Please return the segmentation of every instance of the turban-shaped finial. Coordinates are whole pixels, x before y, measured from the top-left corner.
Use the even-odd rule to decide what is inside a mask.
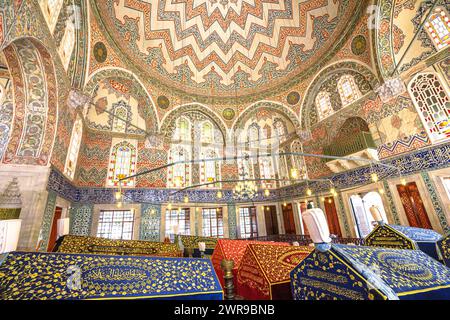
[[[303,215],[304,224],[305,223],[312,239],[317,249],[321,250],[329,250],[331,241],[330,234],[326,218],[322,210],[317,208],[307,209]]]

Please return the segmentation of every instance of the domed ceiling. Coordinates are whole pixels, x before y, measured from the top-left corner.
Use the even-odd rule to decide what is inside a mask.
[[[156,1],[125,0],[96,0],[94,6],[114,44],[132,63],[153,80],[171,88],[180,89],[190,94],[208,96],[229,97],[259,94],[297,79],[331,52],[358,11],[360,1],[354,0],[163,0]]]

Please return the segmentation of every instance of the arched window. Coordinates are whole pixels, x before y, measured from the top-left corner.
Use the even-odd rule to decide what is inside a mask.
[[[319,120],[322,120],[331,115],[334,111],[332,107],[330,98],[330,94],[326,92],[319,92],[317,96],[316,97],[316,102],[315,100],[317,112],[319,117]]]
[[[261,179],[274,179],[275,177],[274,172],[273,161],[272,157],[262,157],[259,159],[260,173]],[[264,183],[267,188],[272,188],[276,184],[272,181],[264,181]]]
[[[274,122],[274,130],[279,143],[283,143],[286,140],[287,136],[287,130],[285,125],[280,119],[276,119]]]
[[[183,141],[191,141],[191,127],[190,122],[187,118],[182,117],[177,120],[176,135],[175,133],[176,139]]]
[[[205,161],[200,164],[200,183],[208,183],[220,180],[220,163],[217,161]],[[202,152],[202,159],[210,159],[217,158],[217,154],[213,149],[208,149]],[[211,184],[204,187],[208,188],[219,187],[219,184]]]
[[[51,33],[53,34],[59,15],[64,2],[63,0],[40,0],[39,3],[45,19],[49,28]]]
[[[305,172],[305,165],[304,156],[293,155],[291,156],[292,164],[296,170],[297,169],[299,173],[301,173]],[[297,153],[301,153],[303,152],[301,142],[298,140],[294,140],[291,145],[291,152]],[[298,178],[302,178],[300,174]]]
[[[281,179],[288,179],[289,177],[289,175],[287,167],[286,156],[283,155],[278,157],[278,166],[279,170],[278,171],[280,180]],[[286,181],[280,181],[280,185],[284,186],[288,184],[290,182]],[[285,150],[281,149],[280,148],[279,153],[285,153]]]
[[[168,168],[168,187],[175,188],[180,188],[188,186],[190,183],[190,163],[178,163]],[[190,161],[190,154],[186,149],[181,146],[173,146],[169,153],[169,163],[172,163],[182,161]]]
[[[72,131],[71,140],[68,151],[64,172],[70,179],[74,178],[77,161],[82,138],[82,119],[78,116],[76,121],[74,124]]]
[[[107,185],[112,186],[119,186],[119,180],[135,174],[136,170],[136,148],[131,143],[124,141],[117,144],[113,146],[110,157],[110,163],[108,173],[108,178]],[[121,185],[125,187],[134,186],[135,179],[122,180]]]
[[[68,69],[73,50],[75,46],[75,26],[74,22],[70,20],[71,18],[69,17],[66,22],[66,26],[65,30],[59,49],[59,54],[61,58],[61,60],[66,71]]]
[[[249,127],[248,132],[248,146],[251,148],[257,148],[259,144],[260,140],[259,131],[259,126],[255,123],[254,123]]]
[[[128,116],[128,110],[123,106],[118,106],[117,105],[114,111],[113,124],[113,131],[118,132],[124,132],[126,131],[126,127],[127,125],[125,120],[127,120]]]
[[[214,141],[214,132],[212,124],[209,122],[205,122],[202,124],[201,131],[201,142],[204,143],[213,143]]]
[[[438,51],[446,47],[450,44],[450,19],[448,13],[445,9],[441,7],[437,7],[434,12],[429,18],[425,24],[425,28],[428,34],[432,40]]]
[[[422,73],[415,76],[409,85],[409,90],[421,119],[429,135],[432,142],[436,142],[441,141],[450,137],[450,100],[448,92],[436,74],[432,73]]]
[[[337,84],[343,107],[344,107],[352,103],[357,100],[362,96],[360,91],[357,86],[353,77],[349,75],[344,75],[339,79],[338,84]]]

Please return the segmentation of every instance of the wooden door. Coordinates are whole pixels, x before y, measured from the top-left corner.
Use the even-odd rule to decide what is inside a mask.
[[[423,228],[432,229],[432,227],[428,216],[422,200],[417,186],[415,182],[410,182],[405,186],[401,185],[397,185],[397,189],[409,223],[411,227],[416,227]]]
[[[282,208],[283,218],[285,230],[285,234],[296,234],[296,231],[294,219],[293,210],[292,204],[287,204],[285,207],[283,204]]]
[[[276,207],[274,206],[268,206],[264,207],[264,213],[265,217],[266,231],[267,235],[277,235],[279,234],[278,225],[277,214]]]
[[[62,208],[58,207],[56,207],[55,210],[51,228],[47,249],[48,252],[51,252],[53,249],[55,245],[57,238],[57,229],[58,221],[61,217],[62,213]]]
[[[305,202],[300,202],[299,207],[300,205],[300,212],[302,221],[303,229],[304,230],[303,233],[305,235],[309,235],[309,232],[306,225],[303,220],[302,216],[303,214],[307,209],[307,203]]]
[[[325,213],[326,215],[329,228],[331,234],[337,235],[338,237],[342,237],[341,231],[340,227],[336,208],[335,204],[334,197],[326,197],[324,203],[325,209]]]

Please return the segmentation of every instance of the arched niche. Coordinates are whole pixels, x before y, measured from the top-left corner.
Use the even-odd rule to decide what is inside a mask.
[[[338,83],[341,78],[348,75],[353,78],[358,88],[363,96],[371,91],[378,86],[378,80],[371,70],[366,66],[358,62],[352,61],[341,61],[324,68],[315,78],[309,87],[305,95],[301,109],[301,128],[307,130],[322,120],[318,116],[316,105],[316,97],[321,93],[326,92],[330,98],[331,105],[334,112],[349,106],[343,103],[339,92]]]
[[[101,69],[92,75],[84,87],[84,92],[92,97],[96,103],[103,98],[97,94],[103,85],[108,85],[112,87],[116,86],[116,91],[124,96],[123,100],[127,101],[128,97],[132,97],[137,103],[140,116],[145,119],[146,129],[147,132],[155,132],[159,126],[159,120],[157,116],[156,108],[150,95],[142,83],[135,75],[128,71],[116,68],[109,68],[105,69]],[[100,101],[100,109],[103,102]]]

